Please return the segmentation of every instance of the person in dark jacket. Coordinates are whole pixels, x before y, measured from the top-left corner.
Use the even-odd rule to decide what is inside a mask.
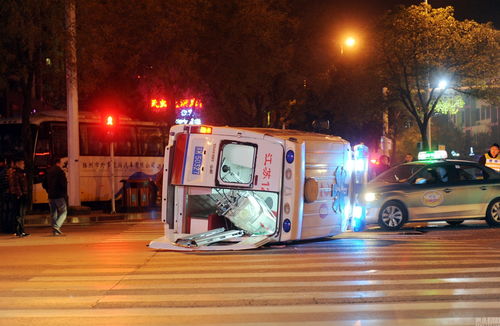
[[[13,161],[8,157],[5,161],[5,166],[2,168],[0,168],[0,187],[2,199],[2,230],[4,233],[11,234],[16,232],[15,228],[16,224],[15,220],[16,218],[14,211],[14,204],[15,200],[14,196],[10,193],[9,180],[9,174],[13,172]]]
[[[14,166],[7,171],[7,175],[9,184],[9,193],[12,200],[12,213],[15,218],[16,228],[15,226],[16,236],[21,237],[29,236],[30,234],[25,232],[24,227],[24,220],[26,213],[28,196],[27,198],[28,190],[28,181],[26,173],[24,169],[25,163],[23,159],[14,159]]]
[[[377,167],[375,169],[375,175],[377,176],[384,172],[390,168],[390,160],[389,156],[385,155],[381,155],[379,158],[379,163]]]
[[[414,161],[414,157],[411,153],[407,153],[405,156],[403,164],[404,163],[409,163]]]
[[[9,188],[7,173],[8,168],[6,159],[0,157],[0,221],[1,227],[3,232],[10,233],[10,227],[8,217],[9,219],[9,210],[7,206],[8,202],[7,197],[7,192]]]
[[[61,158],[57,158],[53,160],[53,165],[48,168],[42,184],[43,188],[47,191],[48,195],[52,223],[53,235],[61,235],[62,233],[61,228],[67,216],[67,206],[66,202],[67,192],[67,181],[65,173],[61,167]]]

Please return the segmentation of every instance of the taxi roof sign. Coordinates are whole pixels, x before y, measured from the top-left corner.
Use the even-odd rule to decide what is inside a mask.
[[[440,150],[436,151],[429,151],[419,152],[418,155],[418,160],[429,160],[446,159],[447,157],[447,152],[444,150]]]

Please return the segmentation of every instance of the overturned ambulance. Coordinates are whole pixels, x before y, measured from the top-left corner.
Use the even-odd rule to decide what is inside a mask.
[[[357,166],[359,175],[367,164],[357,162],[349,143],[340,137],[290,130],[204,126],[176,125],[171,128],[169,142],[165,152],[163,178],[161,218],[165,225],[165,236],[150,242],[150,248],[185,251],[198,250],[235,250],[255,248],[269,242],[285,242],[331,236],[344,232],[353,223],[353,213],[357,219],[362,218],[359,208],[354,207],[356,183],[364,178],[352,178]]]

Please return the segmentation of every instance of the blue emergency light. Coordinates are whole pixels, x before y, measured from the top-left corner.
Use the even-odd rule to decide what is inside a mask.
[[[291,229],[291,221],[289,219],[285,219],[283,223],[283,230],[288,233]]]
[[[366,219],[365,221],[366,214],[366,210],[365,208],[361,206],[356,205],[353,207],[352,222],[351,220],[352,226],[352,230],[355,232],[359,232],[363,230],[365,228],[366,224]]]

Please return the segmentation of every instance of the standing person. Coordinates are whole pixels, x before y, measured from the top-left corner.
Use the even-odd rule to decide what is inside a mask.
[[[494,143],[494,144],[490,146],[490,150],[486,153],[479,159],[479,163],[495,170],[500,173],[500,146],[496,143]]]
[[[390,168],[390,160],[388,156],[386,155],[381,155],[379,158],[379,164],[375,169],[375,175],[377,176],[379,175]]]
[[[404,162],[402,163],[407,163],[412,162],[414,161],[414,157],[411,153],[407,153],[405,156]]]
[[[0,171],[0,187],[4,190],[1,192],[2,200],[0,200],[2,207],[2,232],[9,234],[15,233],[15,224],[16,215],[13,210],[14,209],[13,205],[15,196],[10,193],[9,181],[10,177],[8,176],[14,172],[12,160],[8,157],[5,161],[5,166],[2,173]]]
[[[50,210],[52,221],[53,235],[61,235],[62,233],[61,228],[67,216],[67,206],[66,202],[67,192],[67,181],[65,173],[62,169],[61,164],[61,158],[55,158],[51,167],[47,169],[46,175],[42,185],[48,194]]]
[[[19,158],[14,160],[14,165],[8,172],[9,191],[12,201],[12,216],[15,216],[15,228],[16,236],[21,237],[29,236],[29,233],[25,233],[24,226],[24,220],[26,213],[27,206],[28,182],[26,173],[24,169],[25,165],[24,159]]]
[[[10,233],[10,227],[8,217],[7,202],[8,204],[7,197],[8,186],[7,171],[8,169],[6,161],[4,158],[0,158],[0,221],[1,227],[3,232]]]

